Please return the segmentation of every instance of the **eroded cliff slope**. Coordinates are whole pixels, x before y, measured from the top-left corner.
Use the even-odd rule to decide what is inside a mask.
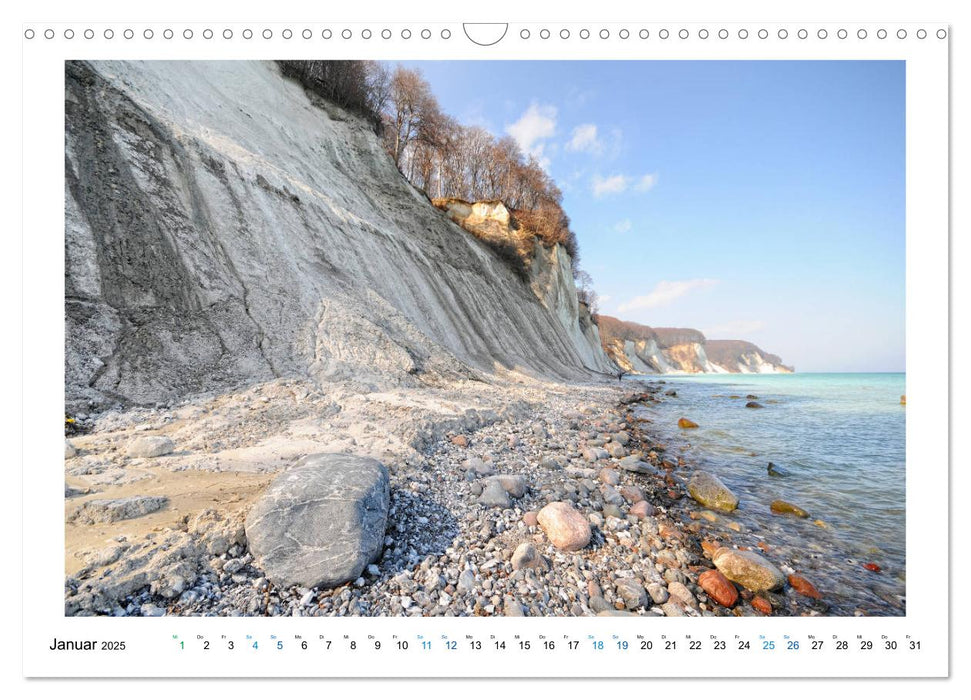
[[[389,386],[473,376],[508,369],[556,379],[585,378],[610,366],[595,334],[583,326],[566,259],[557,251],[537,256],[535,275],[524,279],[486,245],[463,231],[401,177],[366,123],[336,108],[312,103],[301,87],[283,78],[272,62],[68,62],[66,69],[66,396],[68,409],[117,403],[152,403],[281,376],[308,376],[318,382],[350,381],[366,386]]]

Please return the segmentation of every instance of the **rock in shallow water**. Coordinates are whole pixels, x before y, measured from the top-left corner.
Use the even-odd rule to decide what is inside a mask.
[[[713,557],[713,562],[718,570],[728,579],[737,583],[754,592],[760,592],[774,590],[782,587],[786,583],[786,578],[779,569],[762,556],[750,551],[742,551],[723,547],[716,551]]]
[[[688,484],[688,492],[694,500],[707,507],[724,512],[732,512],[738,507],[738,498],[728,487],[715,476],[707,472],[695,471]]]
[[[803,509],[795,505],[782,500],[774,500],[771,504],[770,508],[773,513],[782,514],[790,514],[800,518],[806,518],[811,517],[809,513]]]
[[[277,477],[250,512],[246,521],[246,533],[251,551],[272,582],[281,587],[295,586],[329,588],[357,579],[367,566],[378,558],[383,544],[390,500],[389,477],[386,468],[376,460],[344,454],[319,454],[306,457],[294,467]]]
[[[712,600],[724,607],[730,608],[735,605],[738,599],[738,592],[732,583],[720,572],[716,570],[709,570],[702,573],[698,578],[698,584]]]

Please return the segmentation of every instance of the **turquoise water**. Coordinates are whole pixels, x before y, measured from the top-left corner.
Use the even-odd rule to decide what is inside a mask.
[[[764,540],[775,556],[813,580],[837,614],[903,614],[905,589],[905,407],[899,404],[905,389],[905,374],[808,374],[780,375],[706,375],[664,377],[664,389],[675,389],[678,393],[644,412],[668,440],[668,453],[683,456],[689,466],[702,466],[719,476],[741,499],[736,519],[745,528],[739,542]],[[808,520],[770,514],[769,503],[780,498],[810,511]],[[675,422],[683,415],[701,426],[694,430],[679,430]],[[770,478],[766,468],[770,460],[786,476]],[[762,409],[744,408],[749,394],[757,396]],[[867,571],[862,564],[873,562],[882,567],[879,573]]]

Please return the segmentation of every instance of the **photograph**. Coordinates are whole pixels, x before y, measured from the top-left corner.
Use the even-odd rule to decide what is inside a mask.
[[[64,60],[64,617],[906,617],[907,613],[907,116],[908,66],[904,60],[568,60]]]

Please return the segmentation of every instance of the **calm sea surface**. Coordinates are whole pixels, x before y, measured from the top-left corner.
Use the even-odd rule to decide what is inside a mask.
[[[642,411],[666,440],[669,456],[682,455],[689,465],[709,469],[740,497],[739,510],[729,518],[743,526],[743,533],[733,539],[741,545],[763,541],[770,546],[769,559],[790,565],[815,583],[831,606],[831,614],[899,615],[904,613],[905,575],[905,409],[899,402],[905,391],[905,374],[805,374],[781,375],[706,375],[663,377],[665,390],[674,388],[678,394]],[[771,514],[769,504],[779,498],[808,510],[812,516],[806,520]],[[696,430],[679,430],[675,424],[682,415],[700,424]],[[757,396],[762,409],[744,408],[749,394]],[[785,476],[769,477],[766,466],[771,460]],[[865,570],[865,563],[876,563],[883,570],[878,573]]]

